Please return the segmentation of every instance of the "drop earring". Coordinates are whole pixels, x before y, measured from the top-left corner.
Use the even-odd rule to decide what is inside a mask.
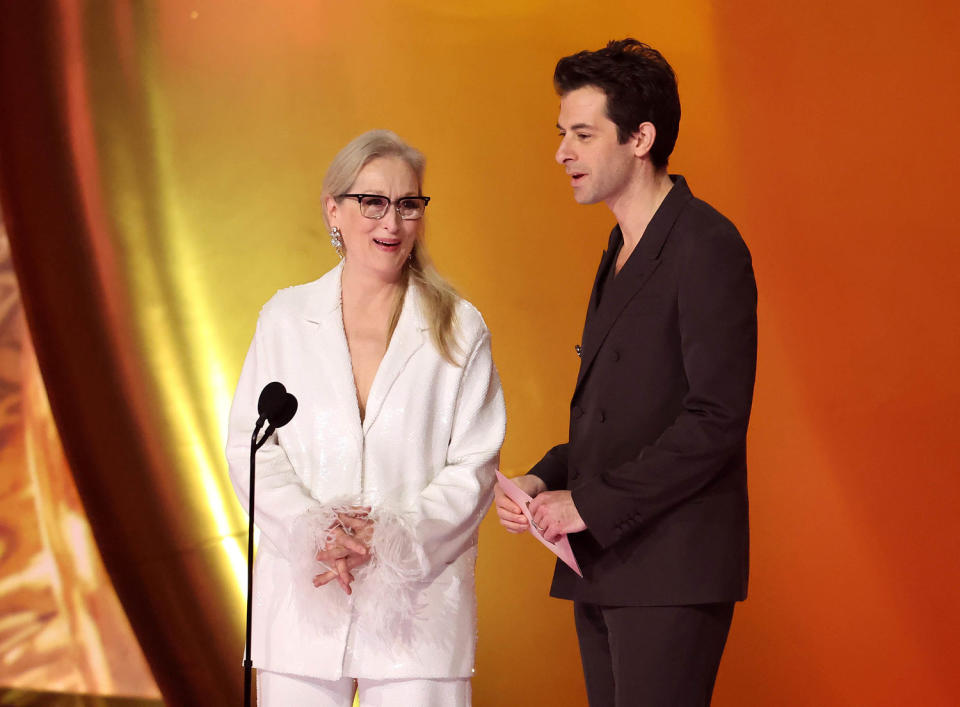
[[[338,227],[335,226],[330,229],[330,240],[331,244],[341,259],[344,257],[342,233]]]

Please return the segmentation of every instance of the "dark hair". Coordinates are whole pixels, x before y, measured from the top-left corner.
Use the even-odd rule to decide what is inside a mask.
[[[554,75],[554,86],[560,96],[586,86],[595,86],[606,94],[606,115],[616,124],[619,143],[625,143],[643,122],[653,123],[657,134],[649,155],[656,169],[665,168],[678,136],[681,111],[676,78],[673,69],[659,52],[648,45],[631,38],[621,40],[610,41],[605,48],[595,51],[582,51],[558,60]]]

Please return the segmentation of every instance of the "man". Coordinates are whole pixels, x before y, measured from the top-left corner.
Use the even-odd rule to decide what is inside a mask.
[[[514,481],[534,498],[529,510],[549,541],[568,534],[584,578],[558,562],[551,595],[572,600],[590,706],[708,705],[736,601],[746,597],[748,566],[748,519],[746,473],[746,435],[756,368],[756,289],[749,252],[735,227],[712,207],[694,197],[682,176],[667,174],[667,163],[678,133],[680,106],[674,72],[658,51],[629,38],[594,52],[582,52],[559,60],[553,80],[561,100],[558,126],[562,140],[555,158],[566,170],[578,203],[605,202],[617,220],[598,270],[583,330],[580,370],[571,402],[569,441],[552,448],[530,472]],[[512,532],[526,532],[528,523],[518,507],[498,489],[495,503],[502,524]]]

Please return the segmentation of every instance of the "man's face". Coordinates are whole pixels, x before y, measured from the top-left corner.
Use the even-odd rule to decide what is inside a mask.
[[[606,94],[595,86],[586,86],[565,94],[561,99],[560,110],[557,126],[560,131],[561,142],[555,156],[570,177],[575,199],[578,203],[587,204],[603,201],[610,205],[623,193],[631,178],[637,162],[631,140],[624,144],[618,143],[616,125],[606,116]]]

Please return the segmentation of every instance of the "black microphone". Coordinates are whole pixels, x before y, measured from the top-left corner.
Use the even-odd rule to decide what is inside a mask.
[[[248,546],[245,655],[243,663],[244,671],[244,686],[243,705],[247,707],[251,704],[252,662],[251,648],[252,636],[253,550],[255,493],[255,453],[266,441],[275,430],[290,422],[298,410],[298,402],[295,396],[287,392],[285,387],[281,382],[273,381],[264,386],[258,400],[258,417],[251,439],[249,494],[248,521]],[[269,423],[263,437],[257,442],[258,434],[265,421]]]
[[[261,427],[264,421],[274,416],[284,404],[287,393],[285,386],[281,382],[274,381],[267,384],[263,389],[258,400],[258,409],[259,417],[257,423],[257,430]]]
[[[269,422],[268,426],[262,438],[255,444],[258,450],[276,429],[290,422],[298,410],[298,402],[295,396],[287,392],[285,386],[276,381],[267,384],[262,391],[258,401],[258,411],[260,415],[255,430],[255,436],[265,420]]]
[[[295,415],[298,409],[298,402],[296,397],[290,393],[286,393],[284,400],[276,411],[271,415],[267,415],[271,426],[275,429],[283,426],[290,422]]]

